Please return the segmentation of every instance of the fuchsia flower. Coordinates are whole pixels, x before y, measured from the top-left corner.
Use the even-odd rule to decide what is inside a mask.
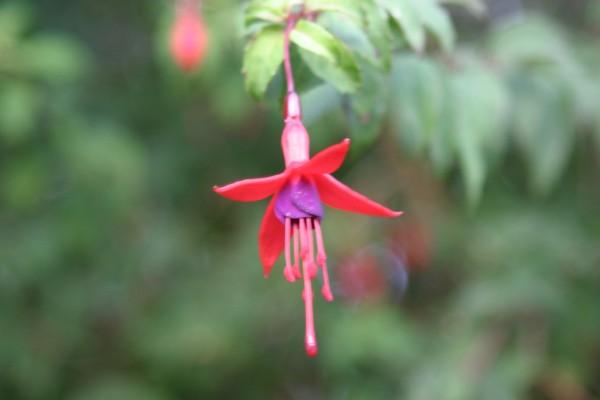
[[[207,49],[208,41],[208,35],[200,12],[196,0],[178,0],[176,4],[176,16],[170,34],[170,49],[174,60],[179,67],[185,72],[189,72],[202,63]]]
[[[393,211],[369,199],[346,186],[330,175],[341,166],[349,148],[351,140],[347,139],[320,152],[313,157],[309,158],[309,136],[301,121],[300,105],[297,94],[291,91],[286,98],[284,110],[285,126],[282,136],[282,145],[286,168],[282,173],[268,177],[242,180],[222,187],[214,187],[215,192],[229,199],[243,202],[256,201],[272,196],[271,200],[266,210],[259,232],[259,251],[266,278],[281,253],[285,254],[284,276],[291,282],[303,278],[304,284],[303,296],[306,307],[306,330],[305,343],[307,354],[314,357],[317,353],[317,344],[314,329],[312,300],[313,296],[311,281],[317,274],[317,266],[321,268],[324,283],[322,289],[322,294],[327,301],[333,300],[326,263],[326,256],[321,228],[321,221],[324,215],[322,203],[346,211],[384,217],[392,217],[401,216],[402,212]],[[302,265],[302,274],[300,270],[300,261]]]

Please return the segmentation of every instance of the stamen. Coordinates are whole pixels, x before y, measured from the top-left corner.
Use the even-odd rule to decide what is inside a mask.
[[[285,218],[285,267],[283,272],[286,279],[290,282],[295,282],[295,277],[291,265],[290,241],[291,235],[291,218]]]
[[[318,348],[316,338],[314,327],[313,304],[313,295],[310,276],[309,277],[308,265],[309,263],[304,259],[302,264],[303,268],[304,283],[303,298],[305,302],[306,328],[305,339],[305,347],[307,354],[312,357],[316,356],[318,352]],[[299,229],[303,230],[304,224],[301,224]]]
[[[309,276],[312,280],[316,277],[317,273],[317,268],[314,261],[314,240],[312,230],[313,230],[312,223],[313,218],[306,218],[307,230],[307,235],[309,251],[309,262],[308,266]]]
[[[305,223],[305,219],[300,217],[299,222],[300,236],[300,246],[301,244],[300,256],[304,262],[306,259],[308,255],[308,246],[307,242],[308,242],[306,225]]]
[[[314,222],[318,253],[317,251],[317,263],[322,269],[323,279],[324,283],[322,289],[322,293],[324,298],[328,301],[333,301],[333,295],[331,290],[330,285],[326,260],[327,259],[325,251],[320,222],[316,217],[314,220]]]
[[[298,227],[298,223],[294,223],[293,225],[294,243],[294,259],[293,272],[296,278],[299,279],[301,278],[300,265],[300,259],[299,255],[300,251],[299,236]]]

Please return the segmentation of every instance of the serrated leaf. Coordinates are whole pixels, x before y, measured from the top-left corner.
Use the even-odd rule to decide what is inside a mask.
[[[243,62],[243,72],[245,75],[245,85],[246,89],[252,96],[255,100],[261,100],[269,83],[276,73],[283,61],[284,43],[284,30],[282,26],[269,26],[258,33],[255,37],[249,44],[246,49]]]
[[[426,37],[424,28],[419,11],[415,6],[411,0],[378,0],[379,4],[388,11],[391,16],[398,24],[402,30],[407,41],[413,50],[419,53],[424,50]]]

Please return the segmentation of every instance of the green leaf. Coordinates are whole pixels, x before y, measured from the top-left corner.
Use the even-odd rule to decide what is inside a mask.
[[[338,39],[322,27],[310,21],[300,20],[291,35],[291,40],[299,46],[300,54],[305,63],[309,66],[315,75],[334,86],[342,93],[349,93],[354,91],[360,86],[362,78],[361,71],[350,50]]]
[[[322,57],[300,48],[299,52],[302,59],[309,67],[315,75],[324,81],[332,85],[342,93],[351,93],[357,90],[361,83],[362,79],[362,73],[353,58],[345,58],[343,63],[332,63]],[[350,53],[347,55],[351,57]]]
[[[285,14],[281,9],[264,5],[250,5],[246,10],[244,16],[244,29],[245,35],[253,35],[257,33],[268,26],[284,24],[285,20]]]
[[[455,40],[455,35],[451,20],[446,10],[433,0],[410,0],[414,5],[414,6],[418,11],[420,20],[427,30],[431,32],[436,38],[444,51],[449,52],[453,49]]]
[[[549,73],[544,74],[539,72],[535,74],[522,74],[515,77],[512,81],[514,96],[514,110],[515,114],[514,127],[517,142],[522,151],[529,168],[529,174],[532,191],[540,195],[545,195],[557,181],[566,166],[573,142],[572,127],[574,123],[574,115],[572,95],[559,76]]]
[[[290,40],[300,47],[324,58],[328,61],[334,63],[336,62],[336,55],[337,49],[341,44],[336,37],[318,24],[304,20],[300,20],[291,34]]]
[[[569,46],[566,42],[564,35],[556,25],[542,18],[529,18],[506,26],[502,29],[495,31],[488,41],[489,51],[504,64],[510,67],[549,63],[560,63],[572,58],[569,51]]]
[[[440,70],[440,82],[443,100],[440,106],[438,120],[439,122],[436,127],[432,132],[428,150],[429,157],[435,171],[438,175],[443,176],[447,174],[454,163],[455,155],[455,143],[456,141],[454,128],[457,116],[454,111],[454,103],[452,99],[452,94],[448,77],[445,71]]]
[[[285,20],[285,13],[280,9],[263,5],[251,5],[246,9],[245,13],[244,18],[246,25],[255,21],[260,20],[275,23],[283,23]]]
[[[461,100],[452,104],[454,116],[454,132],[459,160],[465,181],[467,196],[470,205],[474,205],[480,200],[491,153],[500,154],[506,143],[506,124],[508,109],[508,97],[497,77],[478,65],[472,65],[465,68],[452,79],[452,98]]]
[[[452,93],[455,99],[461,99],[453,105],[453,111],[455,115],[453,136],[455,136],[457,154],[465,184],[468,203],[472,206],[476,204],[481,197],[486,171],[486,167],[484,155],[481,143],[481,138],[483,134],[477,123],[479,119],[488,117],[480,112],[477,102],[478,102],[477,93],[467,73],[464,73],[452,78]]]
[[[337,15],[333,13],[325,13],[319,18],[319,22],[338,38],[342,40],[353,52],[361,57],[365,60],[371,62],[372,65],[381,68],[381,61],[378,57],[378,52],[373,45],[365,32],[364,27],[356,23],[356,21],[346,17]]]
[[[378,71],[371,68],[363,68],[364,74],[364,80],[363,84],[359,90],[348,98],[350,106],[345,108],[349,123],[350,134],[353,141],[352,152],[360,152],[362,147],[371,145],[381,131],[389,105],[389,79]]]
[[[259,32],[249,44],[246,49],[243,62],[243,72],[246,78],[245,85],[247,91],[257,100],[261,100],[269,83],[276,73],[283,61],[284,37],[284,30],[282,26],[270,26]]]
[[[305,0],[305,7],[308,12],[314,11],[319,12],[332,11],[355,20],[355,21],[360,22],[362,18],[360,10],[360,2],[356,0]]]
[[[424,50],[426,37],[419,10],[415,5],[412,0],[378,0],[379,4],[388,11],[388,12],[401,28],[407,41],[413,50],[420,53]]]
[[[458,5],[464,7],[475,15],[480,16],[484,14],[486,10],[486,4],[481,0],[439,0],[440,3],[449,4],[453,4]]]
[[[380,7],[372,0],[366,0],[361,3],[366,22],[366,33],[374,48],[375,46],[376,54],[373,60],[376,66],[380,68],[385,72],[389,72],[391,68],[392,50],[393,36],[390,28],[385,10]]]
[[[393,67],[394,97],[394,103],[392,107],[392,118],[395,123],[397,134],[402,148],[414,153],[424,151],[429,144],[431,139],[444,122],[443,120],[445,103],[445,77],[441,68],[430,60],[419,58],[413,55],[399,57]]]

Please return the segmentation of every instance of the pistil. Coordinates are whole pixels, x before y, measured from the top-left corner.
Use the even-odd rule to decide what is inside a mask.
[[[297,279],[303,278],[303,286],[302,297],[305,303],[305,312],[306,324],[305,343],[306,351],[309,356],[317,356],[318,349],[314,325],[313,301],[314,295],[311,281],[317,276],[318,268],[322,270],[324,284],[322,288],[322,294],[327,301],[332,301],[333,297],[330,286],[323,240],[319,218],[293,218],[285,217],[285,261],[284,276],[289,282],[293,282]],[[301,262],[302,274],[299,268]],[[294,258],[292,263],[292,253]]]
[[[305,304],[306,327],[305,338],[305,348],[308,355],[312,357],[316,356],[318,352],[316,337],[314,327],[313,304],[313,296],[310,273],[309,271],[310,265],[310,260],[305,257],[304,256],[302,261],[304,284],[303,297]],[[300,219],[301,243],[302,241],[302,231],[306,232],[306,227],[304,219]],[[307,244],[305,240],[303,244]]]

